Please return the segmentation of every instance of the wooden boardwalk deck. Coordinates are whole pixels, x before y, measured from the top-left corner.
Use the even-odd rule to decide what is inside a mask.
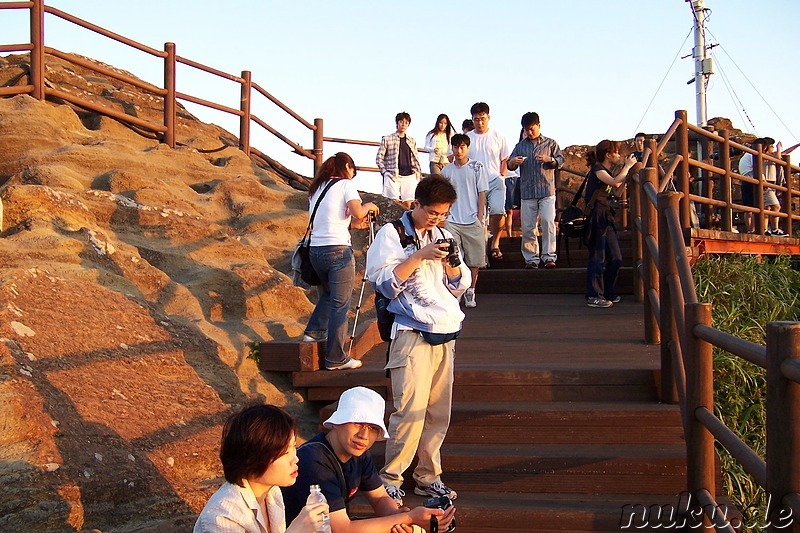
[[[620,525],[624,505],[676,505],[685,485],[685,447],[678,406],[658,404],[659,347],[643,343],[642,305],[628,295],[611,309],[588,309],[581,294],[478,294],[478,308],[468,310],[462,333],[457,342],[453,416],[443,450],[444,480],[458,492],[458,532],[510,531],[626,531]],[[387,416],[391,409],[390,392],[383,368],[386,345],[381,343],[363,355],[364,368],[345,372],[294,372],[294,386],[307,389],[310,400],[331,401],[344,389],[357,385],[369,386],[387,397]],[[413,484],[404,484],[407,505],[418,505],[422,499],[413,495]],[[371,450],[377,464],[383,463],[383,447],[380,442]],[[362,515],[369,509],[356,501],[352,511]],[[525,271],[541,279],[553,271]],[[329,415],[335,404],[322,408],[321,419]]]

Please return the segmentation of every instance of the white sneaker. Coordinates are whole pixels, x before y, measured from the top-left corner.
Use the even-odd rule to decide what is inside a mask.
[[[477,304],[476,303],[475,290],[471,288],[466,290],[464,297],[464,304],[466,308],[475,308]]]
[[[327,367],[327,370],[335,371],[336,370],[342,370],[357,369],[362,367],[362,361],[357,359],[352,358],[348,358],[345,362],[340,364]]]
[[[399,508],[403,506],[403,498],[405,495],[404,491],[398,487],[390,485],[383,485],[386,491],[390,498],[394,500]]]

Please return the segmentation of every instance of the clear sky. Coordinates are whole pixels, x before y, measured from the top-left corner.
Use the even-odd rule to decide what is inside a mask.
[[[694,63],[690,57],[693,44],[691,5],[683,0],[568,0],[426,1],[226,0],[138,0],[132,3],[101,0],[48,0],[50,5],[159,50],[167,40],[175,43],[179,55],[232,74],[250,69],[253,80],[306,118],[323,117],[326,136],[375,140],[394,130],[394,115],[403,109],[413,116],[409,132],[420,144],[439,113],[446,112],[456,125],[468,117],[470,104],[483,100],[491,106],[491,127],[501,131],[512,146],[519,136],[519,119],[526,110],[540,113],[543,134],[556,139],[562,147],[574,144],[595,144],[604,138],[629,139],[639,130],[661,134],[670,126],[676,109],[686,109],[695,121],[695,86],[685,83],[693,77]],[[786,145],[800,142],[800,109],[797,104],[800,1],[705,0],[711,12],[707,27],[716,69],[708,88],[708,117],[725,116],[743,131],[775,137]],[[45,21],[47,46],[92,57],[162,85],[161,62],[48,15]],[[178,90],[234,107],[240,105],[237,85],[185,68],[178,71]],[[311,147],[311,133],[256,97],[253,112],[306,147]],[[257,133],[252,144],[307,175],[312,166],[264,133]],[[0,11],[5,43],[28,41],[28,23],[21,13]],[[359,165],[374,166],[374,149],[326,143],[326,156],[342,149],[351,153]],[[237,122],[224,114],[188,105],[198,117],[238,133]]]

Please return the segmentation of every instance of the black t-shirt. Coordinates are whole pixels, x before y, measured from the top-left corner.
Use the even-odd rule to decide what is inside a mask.
[[[611,193],[613,189],[611,186],[601,181],[597,176],[597,172],[604,170],[609,171],[600,163],[595,163],[591,168],[587,177],[586,190],[585,188],[584,198],[587,205],[588,205],[595,191],[600,187],[605,187],[606,192]]]
[[[382,483],[369,451],[358,457],[353,457],[345,463],[341,463],[336,457],[324,434],[320,433],[308,441],[325,444],[331,452],[327,454],[321,446],[304,444],[298,448],[299,468],[296,483],[288,487],[281,487],[285,504],[287,525],[295,519],[306,502],[310,491],[310,485],[318,484],[327,500],[331,513],[345,508],[347,503],[359,490],[367,492],[380,488]],[[341,468],[347,486],[343,491],[338,471],[332,461],[337,461]]]
[[[398,174],[402,176],[407,176],[412,174],[413,170],[411,162],[411,149],[407,142],[407,137],[404,136],[400,138],[398,157]]]

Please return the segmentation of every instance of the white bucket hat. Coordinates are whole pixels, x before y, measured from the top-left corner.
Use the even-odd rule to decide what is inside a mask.
[[[376,440],[385,440],[390,437],[384,424],[385,400],[376,392],[370,389],[358,386],[347,390],[341,394],[336,411],[323,423],[323,427],[330,429],[335,425],[342,425],[348,423],[362,423],[371,424],[382,429],[382,434]]]

